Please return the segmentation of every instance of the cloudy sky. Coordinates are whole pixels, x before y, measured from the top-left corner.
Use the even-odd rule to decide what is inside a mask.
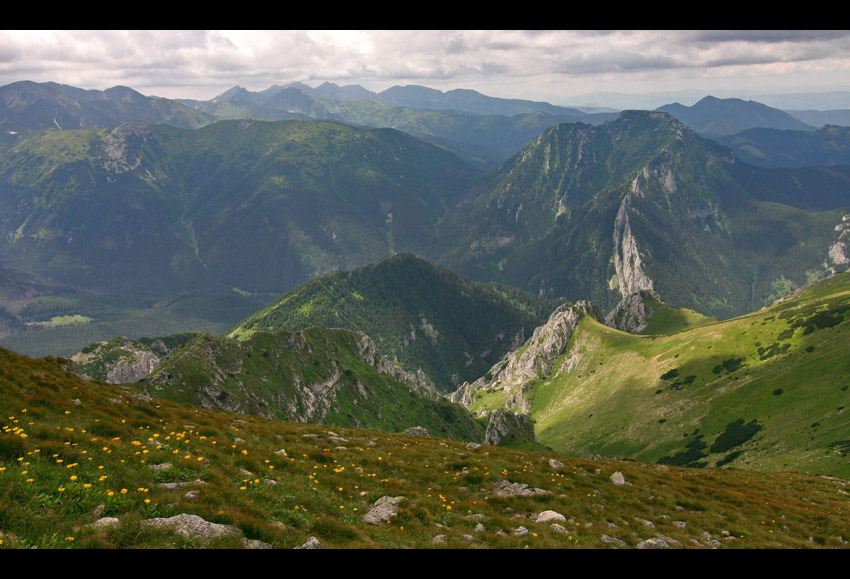
[[[376,92],[397,84],[418,84],[440,89],[471,88],[492,96],[545,100],[557,104],[595,104],[575,102],[579,95],[600,91],[638,94],[698,90],[724,97],[776,93],[850,90],[850,31],[346,31],[0,31],[0,86],[21,80],[52,81],[84,88],[102,89],[121,84],[146,94],[175,98],[208,99],[237,84],[254,91],[297,80],[315,86],[325,81],[361,85]]]

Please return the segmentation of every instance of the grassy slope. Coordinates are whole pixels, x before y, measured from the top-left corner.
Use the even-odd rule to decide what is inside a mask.
[[[631,335],[608,328],[588,318],[581,321],[561,362],[573,365],[533,384],[532,417],[536,420],[538,439],[552,448],[575,456],[613,456],[693,465],[727,463],[736,466],[767,470],[789,469],[843,476],[850,474],[850,461],[847,456],[850,434],[844,412],[850,397],[847,380],[850,297],[850,274],[840,274],[775,305],[746,316],[665,335]]]
[[[348,442],[332,442],[328,426],[296,424],[224,412],[207,411],[167,401],[135,399],[130,389],[81,380],[60,370],[56,359],[31,360],[0,349],[0,548],[141,548],[242,547],[241,538],[219,538],[207,544],[141,525],[142,520],[188,513],[216,523],[235,525],[243,536],[281,548],[293,548],[316,536],[323,548],[607,548],[603,534],[623,540],[630,547],[661,534],[689,547],[708,546],[705,532],[723,548],[834,547],[843,545],[848,511],[847,482],[804,474],[654,467],[634,462],[574,460],[553,455],[491,447],[469,449],[462,443],[439,439],[421,439],[366,430],[332,429]],[[380,496],[406,497],[391,525],[370,526],[360,518]],[[504,479],[552,491],[544,496],[503,498],[493,495],[493,483]],[[536,523],[530,517],[550,508],[566,515],[565,533],[555,533],[548,523]],[[90,527],[97,505],[104,505],[103,516],[119,518],[119,527],[98,529]],[[198,496],[159,487],[160,483],[201,479],[205,484],[190,487]],[[615,470],[623,473],[628,484],[617,488],[607,479]],[[471,514],[482,515],[484,530],[475,532]],[[558,457],[565,465],[558,471],[549,468],[548,459]],[[524,538],[512,534],[520,524],[530,531]],[[172,469],[155,471],[149,466],[171,463]],[[446,535],[446,543],[432,543],[435,535]],[[652,522],[656,528],[645,527],[636,518]]]
[[[684,308],[673,308],[649,295],[650,304],[653,310],[647,325],[640,333],[648,335],[663,334],[669,334],[687,329],[691,329],[715,322],[716,319],[705,316],[696,311]]]

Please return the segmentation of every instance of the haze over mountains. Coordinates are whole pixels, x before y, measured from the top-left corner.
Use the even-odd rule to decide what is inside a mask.
[[[512,500],[512,515],[538,525],[541,496],[503,496],[499,488],[526,489],[536,468],[553,485],[582,480],[615,459],[644,460],[665,481],[650,503],[700,512],[692,472],[738,480],[736,471],[804,471],[844,488],[850,473],[850,427],[843,417],[850,399],[850,127],[818,122],[843,118],[841,111],[782,111],[754,101],[705,97],[688,107],[673,102],[655,110],[590,111],[541,103],[407,85],[375,93],[358,86],[289,84],[254,93],[237,86],[208,101],[159,99],[122,86],[96,92],[51,83],[18,82],[0,89],[0,343],[0,371],[5,415],[47,422],[23,433],[15,421],[0,433],[0,477],[37,471],[38,484],[1,491],[0,524],[0,546],[8,526],[30,539],[28,509],[62,514],[66,526],[87,524],[95,504],[74,502],[83,490],[61,479],[62,502],[52,502],[56,465],[42,466],[42,448],[75,453],[53,422],[93,437],[107,437],[137,453],[109,475],[142,492],[149,480],[198,484],[196,494],[142,501],[103,499],[104,509],[125,521],[189,511],[211,516],[225,502],[239,505],[253,541],[341,535],[349,546],[370,535],[357,510],[373,501],[405,495],[398,531],[438,523],[447,534],[470,526],[464,546],[489,533],[497,543],[507,536],[452,512],[495,497],[499,511]],[[580,492],[595,522],[572,529],[621,529],[619,545],[683,545],[668,535],[639,543],[623,513],[632,509],[646,519],[647,466],[631,464],[626,485],[615,476]],[[151,430],[169,416],[185,429],[136,441],[125,429]],[[663,531],[699,546],[721,544],[687,528],[695,519]],[[167,446],[198,431],[206,453],[184,454]],[[746,497],[724,502],[730,511],[773,500],[753,486]],[[784,474],[768,474],[772,483],[796,498],[800,492]],[[565,469],[558,456],[585,459],[587,467]],[[157,538],[137,533],[131,544],[156,544]],[[482,444],[522,450],[507,463],[501,450]],[[449,487],[466,497],[435,502]],[[622,492],[639,493],[627,501],[601,503]],[[819,543],[848,544],[832,530]],[[321,432],[279,421],[323,424]],[[536,532],[562,538],[557,525]],[[738,525],[734,541],[750,535]],[[32,360],[19,354],[62,357]]]
[[[664,112],[588,115],[577,109],[485,96],[470,90],[442,92],[422,87],[396,87],[375,95],[359,87],[289,85],[255,93],[236,87],[207,102],[181,102],[145,97],[125,87],[90,92],[56,84],[22,82],[0,88],[5,149],[0,164],[0,195],[4,204],[2,266],[17,270],[14,294],[60,291],[62,299],[18,301],[4,309],[9,328],[72,314],[102,322],[106,316],[73,311],[87,291],[123,296],[115,309],[138,311],[187,290],[201,293],[192,298],[203,310],[204,295],[230,296],[231,305],[217,312],[202,329],[222,331],[244,317],[246,311],[326,271],[354,269],[398,252],[414,252],[476,279],[497,281],[553,298],[591,299],[607,311],[632,292],[651,286],[672,304],[723,317],[744,314],[845,265],[846,254],[839,228],[848,206],[848,170],[842,165],[846,128],[801,129],[788,114],[752,102],[706,98],[691,107],[669,107],[700,128],[736,126],[748,131],[723,137],[734,149],[725,149]],[[486,142],[490,162],[468,153]],[[448,142],[478,169],[437,145]],[[431,145],[400,131],[417,129]],[[357,128],[349,123],[396,127],[380,129]],[[486,174],[480,168],[496,161],[501,164]],[[53,335],[81,331],[64,326]],[[776,169],[758,169],[742,159]]]

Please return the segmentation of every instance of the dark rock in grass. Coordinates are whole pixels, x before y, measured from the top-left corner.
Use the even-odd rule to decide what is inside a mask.
[[[116,518],[112,517],[104,517],[98,519],[89,525],[89,527],[100,528],[105,528],[112,527],[120,525],[120,520]]]
[[[536,520],[537,523],[555,522],[566,522],[566,518],[563,515],[552,510],[548,510],[542,512],[537,515]]]
[[[205,481],[198,479],[197,480],[188,482],[180,482],[160,483],[156,486],[167,490],[178,490],[187,486],[199,485],[203,485],[207,484]]]
[[[246,549],[273,549],[273,546],[267,543],[263,542],[259,540],[247,539],[243,539],[243,543]]]

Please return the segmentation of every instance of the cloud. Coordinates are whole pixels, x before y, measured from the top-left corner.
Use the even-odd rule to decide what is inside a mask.
[[[20,80],[53,81],[100,90],[120,83],[144,91],[169,87],[206,93],[205,98],[236,84],[255,90],[293,81],[329,81],[345,84],[359,83],[373,89],[413,82],[440,87],[503,87],[506,93],[542,87],[620,83],[623,89],[641,82],[674,82],[676,78],[742,78],[750,73],[762,78],[782,64],[783,76],[772,82],[789,82],[791,73],[824,74],[824,82],[838,83],[845,77],[828,71],[844,70],[850,58],[850,31],[611,31],[518,30],[375,31],[98,31],[0,31],[0,85]]]

